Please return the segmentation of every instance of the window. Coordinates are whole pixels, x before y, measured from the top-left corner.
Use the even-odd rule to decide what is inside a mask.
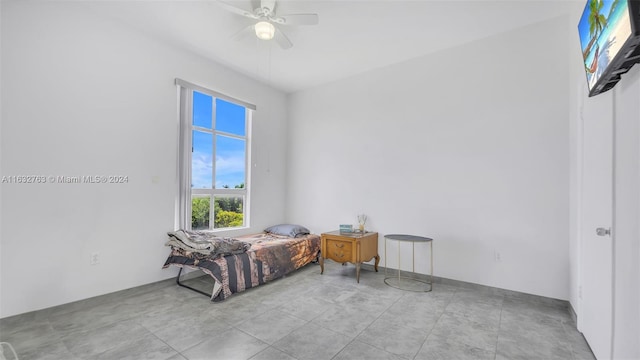
[[[228,97],[208,89],[176,79],[176,84],[180,86],[180,154],[179,158],[180,186],[180,195],[178,199],[178,227],[183,229],[202,230],[214,230],[244,227],[248,226],[248,215],[249,201],[248,197],[249,161],[249,132],[252,112],[255,106]]]

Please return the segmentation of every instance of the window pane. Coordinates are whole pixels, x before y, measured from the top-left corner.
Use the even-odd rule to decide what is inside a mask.
[[[227,137],[228,136],[216,135],[216,175],[215,184],[216,188],[245,188],[245,144],[245,140]]]
[[[245,112],[247,110],[243,107],[220,99],[216,99],[216,130],[242,136],[245,136]]]
[[[198,131],[193,131],[192,138],[192,188],[202,188],[211,189],[213,184],[213,135],[211,134]]]
[[[244,199],[242,196],[230,197],[221,197],[215,196],[215,219],[214,228],[216,229],[220,228],[241,227],[244,223],[243,215]]]
[[[193,125],[203,127],[210,129],[212,128],[213,98],[208,95],[194,91],[193,94]]]
[[[209,229],[210,223],[210,197],[208,196],[197,195],[192,197],[192,230],[204,230]]]

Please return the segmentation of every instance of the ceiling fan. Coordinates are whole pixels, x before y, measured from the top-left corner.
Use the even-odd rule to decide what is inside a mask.
[[[259,39],[266,40],[275,39],[278,44],[285,50],[294,46],[287,36],[280,30],[278,26],[283,25],[318,25],[318,14],[298,14],[276,15],[275,9],[276,7],[276,0],[260,0],[260,6],[252,11],[248,11],[228,4],[223,2],[218,2],[219,5],[231,12],[257,21],[255,24],[248,26],[231,37],[238,40],[253,32]]]

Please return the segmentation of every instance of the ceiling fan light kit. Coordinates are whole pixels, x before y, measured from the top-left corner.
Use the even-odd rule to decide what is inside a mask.
[[[257,23],[256,23],[254,27],[256,35],[259,39],[264,40],[269,40],[273,39],[275,33],[275,29],[274,25],[269,22],[265,21],[261,21]]]

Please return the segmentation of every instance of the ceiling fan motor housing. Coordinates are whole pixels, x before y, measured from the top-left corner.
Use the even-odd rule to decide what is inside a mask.
[[[276,2],[275,0],[261,0],[260,8],[255,9],[256,15],[263,17],[270,17],[274,15],[275,8]]]

